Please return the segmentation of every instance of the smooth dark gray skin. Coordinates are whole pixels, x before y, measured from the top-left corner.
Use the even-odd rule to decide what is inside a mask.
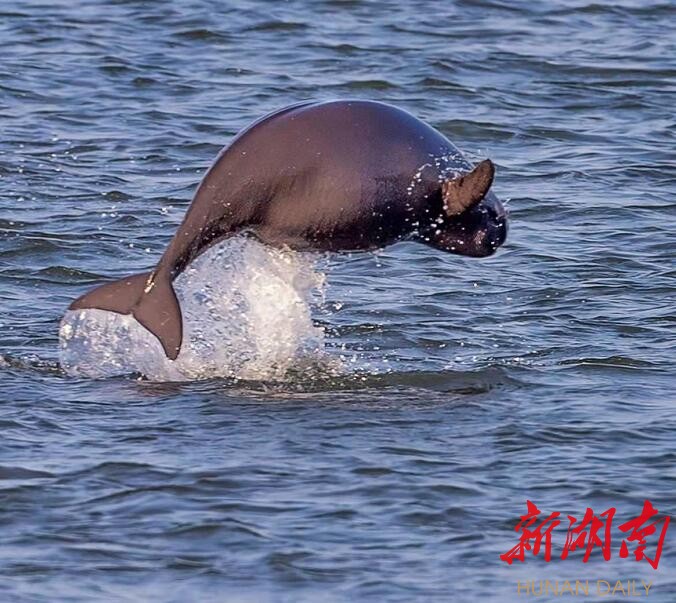
[[[493,165],[488,159],[473,169],[455,146],[436,130],[401,109],[379,102],[356,100],[298,104],[268,115],[241,132],[220,154],[200,184],[188,212],[154,271],[104,285],[72,302],[70,309],[97,308],[132,315],[159,339],[168,357],[175,360],[182,342],[182,316],[171,283],[191,261],[215,243],[236,232],[246,231],[267,244],[301,250],[345,251],[376,249],[407,238],[445,251],[475,257],[489,256],[505,241],[507,226],[504,208],[489,188],[493,178]]]

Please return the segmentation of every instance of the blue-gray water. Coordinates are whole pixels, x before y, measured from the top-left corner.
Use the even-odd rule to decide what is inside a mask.
[[[415,2],[319,1],[261,2],[171,1],[16,1],[0,6],[0,568],[1,601],[512,601],[518,579],[651,579],[650,601],[671,603],[676,595],[675,536],[668,531],[659,569],[617,556],[622,533],[613,530],[613,559],[602,562],[598,548],[586,565],[578,555],[544,564],[542,555],[508,566],[498,558],[517,542],[513,528],[530,498],[547,514],[558,510],[564,519],[553,540],[560,554],[568,515],[615,506],[621,521],[638,514],[645,498],[668,516],[676,513],[674,193],[674,4],[652,0],[597,3],[588,0]],[[203,172],[232,136],[258,116],[297,100],[367,97],[397,104],[434,125],[474,158],[490,156],[499,168],[494,190],[509,201],[511,229],[507,245],[487,260],[463,259],[404,242],[380,253],[330,259],[325,303],[315,308],[315,322],[326,331],[326,352],[349,359],[345,374],[297,371],[286,382],[214,379],[184,383],[157,383],[126,377],[95,380],[66,376],[58,365],[58,324],[69,301],[95,284],[153,267],[178,223]]]

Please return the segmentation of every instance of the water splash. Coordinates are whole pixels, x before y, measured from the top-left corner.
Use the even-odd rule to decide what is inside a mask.
[[[311,307],[323,299],[325,276],[316,267],[317,256],[269,248],[251,238],[240,236],[229,239],[212,248],[194,261],[173,283],[183,314],[184,341],[176,361],[167,360],[158,340],[131,316],[93,309],[70,311],[63,317],[60,330],[60,364],[69,375],[99,378],[123,374],[140,373],[152,380],[192,380],[218,377],[251,380],[285,380],[290,372],[324,363],[331,364],[324,350],[324,331],[312,323]]]

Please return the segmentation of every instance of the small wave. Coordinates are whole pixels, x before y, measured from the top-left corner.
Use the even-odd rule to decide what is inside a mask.
[[[34,354],[29,354],[18,356],[14,356],[7,354],[0,354],[0,369],[12,369],[20,371],[26,370],[49,374],[59,374],[60,370],[59,366],[56,362],[42,358]]]
[[[49,478],[54,477],[52,473],[40,470],[34,470],[19,466],[10,466],[0,465],[0,480],[15,480],[30,479]]]
[[[308,25],[302,22],[285,21],[281,21],[267,21],[256,24],[253,25],[244,29],[244,31],[251,32],[285,31],[297,31],[307,29]]]
[[[564,366],[569,365],[577,368],[584,367],[607,367],[623,369],[637,369],[658,368],[658,365],[652,362],[623,356],[610,356],[597,358],[591,357],[587,357],[565,360],[560,361],[560,365]]]
[[[175,32],[173,35],[174,37],[186,40],[213,41],[227,41],[231,38],[224,33],[205,28],[194,28]]]
[[[178,357],[174,362],[167,359],[158,340],[131,316],[93,309],[66,312],[60,324],[60,363],[66,373],[72,376],[100,378],[137,373],[155,381],[181,381],[216,378],[285,381],[292,373],[324,363],[334,371],[337,363],[324,353],[324,330],[313,323],[311,313],[312,304],[322,301],[325,274],[315,269],[316,256],[272,249],[248,237],[233,237],[212,248],[194,261],[173,283],[183,314],[184,340]]]

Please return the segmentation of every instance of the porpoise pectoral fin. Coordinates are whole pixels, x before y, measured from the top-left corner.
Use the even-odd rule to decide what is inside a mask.
[[[495,168],[491,160],[487,159],[480,163],[469,172],[459,177],[445,181],[442,185],[442,193],[445,213],[449,216],[458,215],[471,208],[482,200],[490,188],[494,178]]]
[[[182,341],[182,316],[179,304],[172,286],[170,277],[153,273],[143,273],[121,279],[98,287],[77,299],[69,306],[69,310],[86,309],[100,309],[123,314],[132,314],[138,322],[158,338],[167,357],[174,361],[178,355]]]

